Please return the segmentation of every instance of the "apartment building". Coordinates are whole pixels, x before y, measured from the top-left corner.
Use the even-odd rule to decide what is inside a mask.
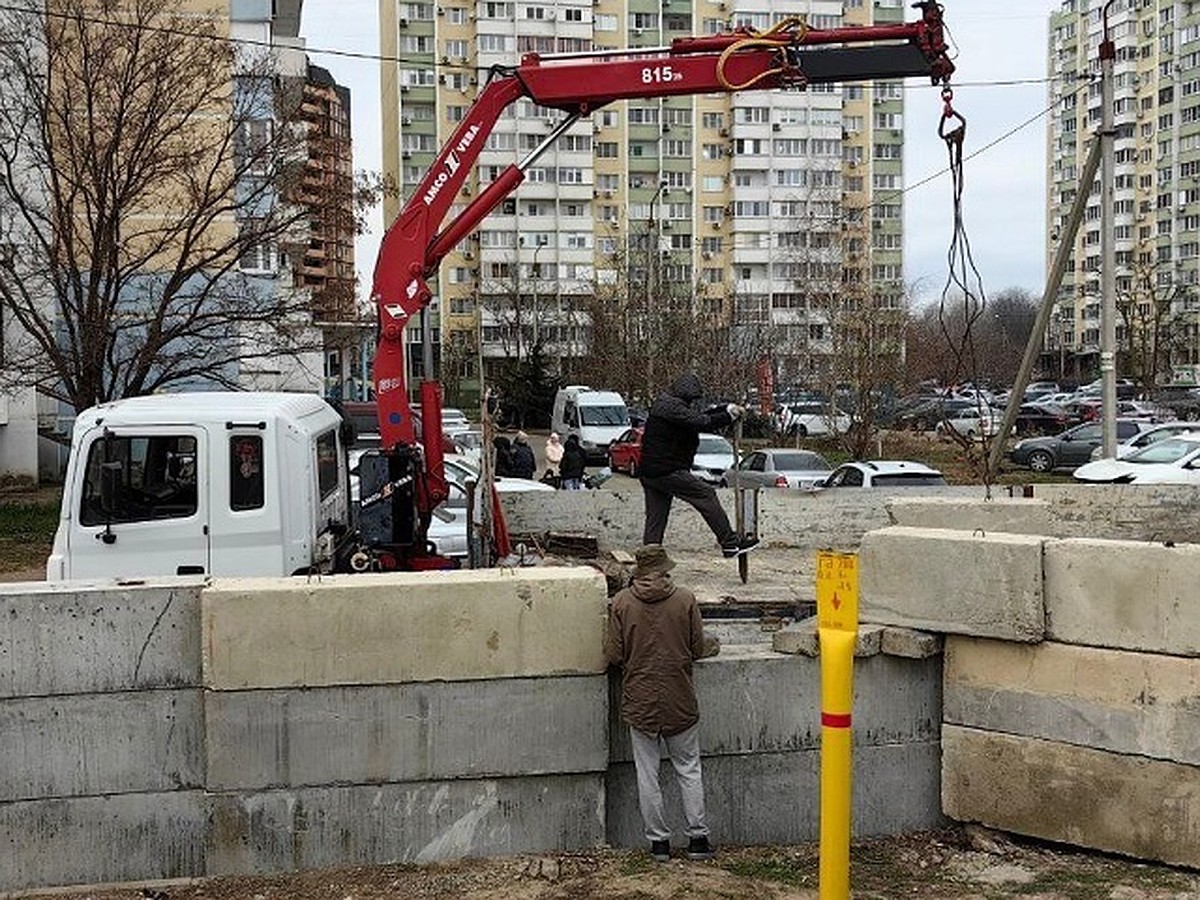
[[[826,372],[834,348],[826,297],[856,292],[885,311],[902,307],[903,91],[896,81],[812,87],[809,91],[748,91],[617,102],[574,124],[527,172],[525,181],[442,266],[435,282],[434,339],[441,381],[461,387],[460,404],[477,397],[479,366],[524,354],[536,342],[564,372],[586,352],[593,335],[587,308],[623,283],[652,302],[669,291],[688,295],[694,315],[727,332],[731,343],[770,359],[777,383],[818,379]],[[667,46],[676,37],[711,34],[741,26],[764,30],[786,17],[803,14],[812,28],[903,21],[908,8],[898,0],[562,0],[547,4],[505,0],[380,0],[381,52],[388,59],[382,78],[384,170],[395,178],[404,196],[384,206],[390,223],[470,104],[492,65],[515,65],[524,53],[579,53]],[[499,120],[465,194],[472,195],[542,142],[563,114],[520,100]],[[418,331],[410,326],[410,376],[421,377]],[[471,198],[463,196],[451,216]]]
[[[1115,42],[1114,87],[1115,158],[1113,215],[1116,259],[1118,374],[1146,377],[1150,347],[1156,343],[1157,381],[1200,381],[1200,69],[1200,4],[1183,0],[1116,0],[1109,10],[1110,37]],[[1042,368],[1072,380],[1087,380],[1098,375],[1101,328],[1101,218],[1099,180],[1090,187],[1077,184],[1091,141],[1101,122],[1101,89],[1098,47],[1103,35],[1103,0],[1065,0],[1049,21],[1048,66],[1052,111],[1047,132],[1047,261],[1055,256],[1076,191],[1087,188],[1090,197],[1045,340]]]

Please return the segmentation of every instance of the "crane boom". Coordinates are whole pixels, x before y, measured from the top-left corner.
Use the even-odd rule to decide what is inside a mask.
[[[373,372],[381,438],[385,451],[411,447],[419,438],[424,446],[424,462],[413,492],[418,521],[427,524],[430,511],[447,495],[441,448],[440,395],[428,372],[422,387],[422,435],[417,435],[408,396],[405,370],[404,329],[410,318],[429,305],[433,295],[429,283],[442,259],[523,182],[525,171],[573,121],[617,100],[771,89],[804,89],[807,85],[916,76],[928,76],[934,84],[947,82],[955,67],[948,57],[940,3],[922,0],[920,18],[914,22],[810,30],[800,18],[785,19],[764,33],[744,27],[720,34],[675,39],[669,46],[552,55],[526,54],[516,67],[493,67],[490,78],[383,238],[376,263],[372,295],[378,311],[378,342]],[[523,98],[568,114],[552,134],[523,160],[504,169],[443,231],[439,229],[469,178],[495,124],[508,106]]]

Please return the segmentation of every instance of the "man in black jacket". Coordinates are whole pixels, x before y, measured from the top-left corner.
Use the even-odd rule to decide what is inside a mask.
[[[691,471],[701,432],[723,427],[745,414],[743,408],[731,403],[714,411],[706,411],[701,404],[703,389],[699,379],[694,373],[686,373],[677,378],[666,392],[659,396],[651,407],[643,435],[639,474],[645,498],[644,544],[662,544],[673,498],[677,497],[693,506],[702,516],[716,537],[724,555],[731,558],[757,547],[757,540],[739,540],[712,486],[695,476]]]

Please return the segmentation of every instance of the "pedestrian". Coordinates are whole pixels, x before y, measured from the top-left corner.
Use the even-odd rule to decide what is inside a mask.
[[[570,434],[567,438],[560,464],[560,471],[563,490],[582,490],[586,466],[586,456],[579,442],[578,435]]]
[[[606,661],[621,668],[621,718],[629,727],[636,773],[639,805],[651,854],[658,861],[669,861],[671,832],[667,824],[659,776],[661,755],[665,750],[674,770],[682,799],[688,842],[687,857],[695,861],[713,858],[707,825],[699,740],[699,708],[692,677],[692,661],[719,653],[719,641],[704,634],[698,605],[694,593],[672,582],[669,572],[675,565],[661,545],[647,545],[636,550],[632,583],[613,598],[605,643]]]
[[[536,462],[534,453],[528,442],[528,437],[524,431],[518,431],[515,437],[512,452],[512,473],[514,477],[532,479],[536,468]]]
[[[504,436],[497,436],[492,440],[495,453],[494,462],[494,476],[499,477],[513,477],[513,461],[511,440]]]
[[[742,407],[732,403],[712,411],[706,411],[701,404],[703,389],[699,378],[693,372],[680,375],[652,404],[643,434],[639,475],[645,499],[644,545],[661,544],[668,521],[673,498],[677,497],[693,506],[702,516],[714,534],[725,557],[736,557],[756,547],[758,540],[742,538],[735,533],[713,487],[694,475],[691,471],[701,432],[714,430],[728,425],[745,413]]]
[[[546,471],[543,480],[557,487],[561,483],[559,468],[563,455],[564,449],[559,436],[557,432],[551,432],[545,444],[544,453],[546,464]]]

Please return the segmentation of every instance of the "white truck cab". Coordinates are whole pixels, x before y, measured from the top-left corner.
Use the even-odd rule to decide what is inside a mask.
[[[293,393],[198,392],[154,395],[109,402],[81,412],[75,422],[58,527],[47,566],[47,580],[185,575],[288,575],[332,568],[339,538],[347,533],[350,513],[348,474],[339,413],[316,395]]]
[[[621,394],[613,391],[595,390],[583,385],[573,385],[559,389],[556,394],[552,414],[551,428],[562,435],[564,443],[568,435],[575,434],[589,461],[605,461],[610,443],[629,428],[630,419],[626,404]]]

